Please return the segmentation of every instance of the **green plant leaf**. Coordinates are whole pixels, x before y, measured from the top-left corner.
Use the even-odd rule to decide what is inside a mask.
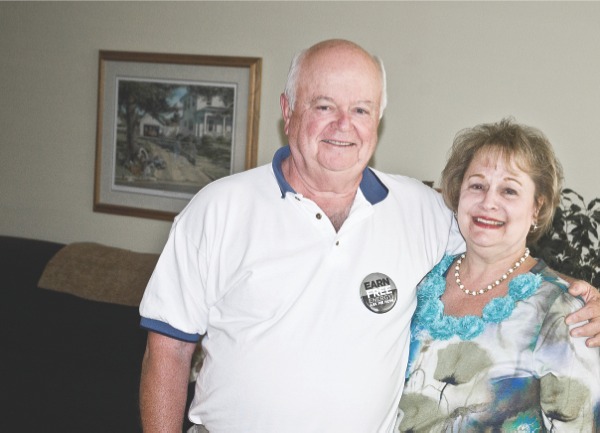
[[[599,237],[600,215],[600,198],[595,198],[587,204],[582,196],[571,189],[565,188],[561,194],[561,204],[556,210],[550,229],[538,241],[535,245],[531,245],[532,255],[542,259],[552,268],[566,275],[587,281],[596,287],[600,287],[600,268]]]

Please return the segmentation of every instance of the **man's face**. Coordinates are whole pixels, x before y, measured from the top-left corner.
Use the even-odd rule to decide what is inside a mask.
[[[311,183],[323,185],[331,175],[351,178],[360,176],[376,148],[382,88],[381,76],[377,65],[367,54],[351,47],[331,47],[308,55],[304,60],[298,82],[295,107],[290,107],[286,100],[282,95],[282,107],[285,124],[285,132],[288,137],[294,163],[300,175]]]

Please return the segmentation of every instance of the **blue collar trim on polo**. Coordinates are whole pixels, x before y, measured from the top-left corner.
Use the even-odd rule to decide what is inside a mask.
[[[363,172],[362,179],[360,183],[360,188],[366,199],[373,205],[383,200],[387,197],[389,190],[368,166]],[[291,155],[289,145],[278,149],[275,154],[272,163],[272,167],[281,191],[283,198],[287,192],[295,193],[294,189],[290,185],[285,178],[282,171],[282,162]]]
[[[289,146],[285,146],[278,149],[275,154],[272,161],[272,167],[278,183],[282,194],[282,198],[284,198],[287,192],[295,193],[294,189],[289,184],[285,178],[282,171],[282,164],[285,159],[289,157],[291,153]]]

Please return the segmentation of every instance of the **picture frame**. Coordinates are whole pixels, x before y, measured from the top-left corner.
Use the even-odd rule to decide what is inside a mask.
[[[256,167],[260,101],[262,58],[116,51],[100,50],[99,57],[97,128],[93,211],[171,221],[182,210],[197,191],[216,179],[251,168]]]

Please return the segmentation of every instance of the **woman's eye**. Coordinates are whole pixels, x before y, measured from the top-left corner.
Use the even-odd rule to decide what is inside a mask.
[[[506,188],[505,191],[506,194],[509,195],[517,195],[517,191],[511,188]]]

